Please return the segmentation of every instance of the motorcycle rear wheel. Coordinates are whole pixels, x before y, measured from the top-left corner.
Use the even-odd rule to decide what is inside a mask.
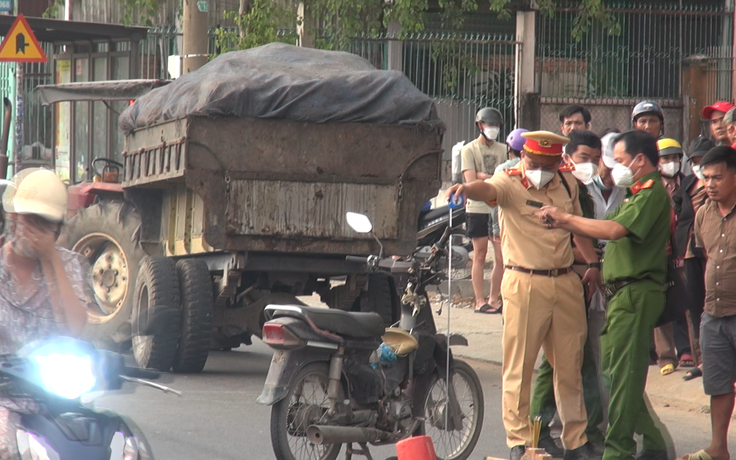
[[[329,404],[327,396],[328,380],[328,365],[324,363],[310,363],[300,370],[291,382],[287,396],[272,407],[270,431],[273,449],[277,460],[334,460],[340,452],[342,444],[318,445],[312,444],[306,435],[307,427],[320,419],[312,419],[302,422],[298,421],[297,411],[311,406],[323,409],[323,413],[327,411]]]
[[[472,367],[463,361],[455,359],[453,371],[451,377],[459,404],[463,414],[463,424],[462,429],[450,432],[444,429],[446,425],[445,417],[447,404],[447,391],[446,376],[435,374],[431,377],[427,385],[417,395],[415,407],[415,413],[424,419],[418,430],[417,435],[427,435],[432,439],[438,460],[465,460],[471,455],[478,441],[482,429],[484,413],[484,400],[481,382]]]

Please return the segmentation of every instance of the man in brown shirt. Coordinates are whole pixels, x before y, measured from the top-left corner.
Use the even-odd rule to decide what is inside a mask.
[[[697,212],[694,225],[696,246],[704,249],[707,259],[705,278],[706,295],[700,335],[703,366],[703,383],[705,393],[711,396],[711,411],[712,439],[709,447],[689,456],[689,458],[701,460],[726,460],[730,459],[727,444],[729,423],[734,409],[734,382],[736,378],[736,212],[736,150],[721,145],[709,151],[700,162],[709,200]]]
[[[511,460],[519,460],[533,440],[530,419],[530,396],[535,363],[542,346],[554,372],[553,377],[558,410],[563,423],[562,438],[565,460],[579,460],[593,458],[586,436],[587,416],[583,399],[581,369],[584,343],[587,335],[583,288],[580,277],[572,271],[574,257],[569,230],[549,229],[535,216],[543,205],[556,206],[574,215],[582,215],[577,182],[569,166],[561,166],[562,145],[570,140],[553,133],[541,131],[524,133],[524,156],[518,167],[510,169],[487,180],[455,185],[446,192],[448,197],[453,193],[498,205],[502,231],[501,240],[505,269],[501,290],[504,302],[502,414]],[[582,282],[588,284],[590,293],[595,292],[600,277],[598,259],[590,239],[573,235],[574,240],[589,265]]]

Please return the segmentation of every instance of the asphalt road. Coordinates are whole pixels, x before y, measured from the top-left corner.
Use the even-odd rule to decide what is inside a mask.
[[[109,408],[131,417],[145,433],[157,459],[198,460],[215,460],[274,459],[269,433],[270,407],[259,406],[255,401],[261,391],[270,361],[270,349],[259,342],[230,352],[212,352],[203,373],[194,375],[176,375],[168,385],[184,393],[181,397],[146,388],[138,388],[134,393],[106,396],[95,401],[97,406]],[[471,459],[483,459],[487,456],[507,458],[508,452],[500,416],[500,368],[492,364],[471,362],[483,382],[485,401],[485,417],[482,435]],[[704,447],[709,437],[709,419],[707,414],[691,412],[662,404],[655,409],[672,434],[679,455]],[[392,447],[371,448],[376,460],[396,454]]]

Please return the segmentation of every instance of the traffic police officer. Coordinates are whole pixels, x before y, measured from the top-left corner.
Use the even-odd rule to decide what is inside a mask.
[[[566,460],[589,459],[586,433],[587,421],[582,390],[581,368],[587,331],[583,288],[580,277],[572,271],[574,258],[569,231],[561,229],[549,230],[536,219],[536,213],[545,205],[558,207],[577,216],[582,214],[578,198],[578,184],[569,166],[561,166],[562,146],[570,140],[547,131],[525,132],[524,156],[518,167],[510,169],[487,180],[455,185],[448,190],[447,197],[454,193],[499,206],[500,213],[502,249],[505,269],[501,290],[504,304],[503,363],[503,418],[512,460],[519,460],[533,440],[530,422],[530,396],[534,367],[541,346],[554,369],[555,398],[563,425],[562,438]],[[590,239],[574,236],[575,242],[591,266],[582,280],[594,291],[600,276],[596,263],[598,259]]]
[[[609,426],[605,442],[604,460],[630,460],[636,453],[635,431],[643,435],[643,450],[637,458],[655,460],[667,458],[667,447],[663,435],[656,426],[644,400],[650,338],[654,327],[665,306],[664,284],[666,280],[667,260],[666,250],[670,235],[670,201],[657,169],[658,151],[655,137],[643,131],[633,130],[621,135],[615,140],[613,178],[618,186],[629,188],[627,200],[604,220],[585,219],[556,208],[544,207],[537,216],[551,228],[568,230],[578,235],[609,240],[602,271],[610,294],[607,321],[601,336],[602,357],[601,361],[603,377],[610,391]]]

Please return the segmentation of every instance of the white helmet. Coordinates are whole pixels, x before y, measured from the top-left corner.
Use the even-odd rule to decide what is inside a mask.
[[[2,202],[3,210],[7,213],[15,213],[13,201],[18,187],[25,178],[33,172],[41,170],[43,168],[27,168],[15,174],[8,185],[5,188],[5,190],[2,196]]]
[[[34,214],[53,222],[61,222],[66,214],[67,206],[67,191],[65,186],[57,175],[52,171],[41,169],[28,174],[19,185],[13,199],[14,212],[18,214]]]

